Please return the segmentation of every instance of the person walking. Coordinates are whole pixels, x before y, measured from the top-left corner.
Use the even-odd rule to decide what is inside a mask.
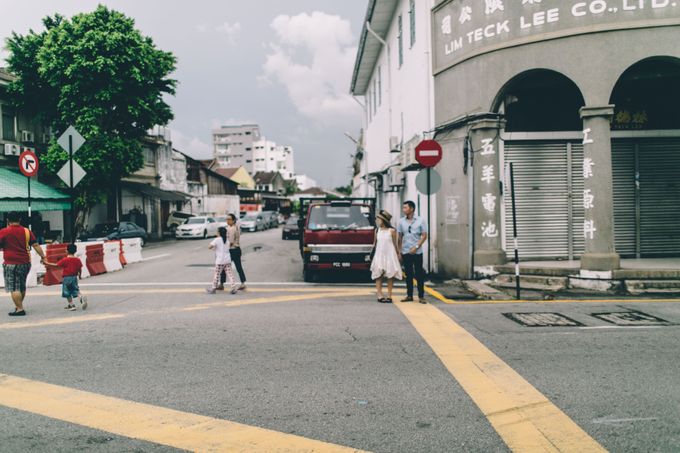
[[[235,266],[240,280],[240,285],[237,290],[246,290],[246,276],[242,264],[242,251],[240,247],[240,228],[237,224],[237,217],[233,214],[227,214],[227,235],[229,242],[229,249],[230,257],[234,266]],[[224,271],[221,276],[219,289],[224,289],[224,283],[226,280],[226,274]]]
[[[225,272],[231,287],[231,294],[236,294],[238,286],[237,286],[233,272],[232,267],[227,236],[227,229],[219,226],[217,236],[210,244],[208,248],[215,251],[215,265],[212,285],[205,291],[209,294],[215,294],[216,290],[220,285],[220,281],[222,272]]]
[[[407,297],[401,302],[412,302],[414,289],[413,284],[414,276],[417,281],[419,302],[423,304],[427,303],[425,297],[424,290],[425,272],[423,268],[423,251],[422,246],[426,242],[428,235],[428,226],[425,220],[415,215],[415,203],[411,201],[406,201],[403,205],[403,212],[405,217],[401,218],[397,227],[399,249],[405,267],[407,290]]]
[[[64,308],[70,311],[76,311],[76,306],[73,299],[79,298],[82,310],[86,310],[88,305],[87,297],[80,291],[78,280],[82,278],[82,260],[76,256],[77,250],[77,245],[72,243],[67,245],[67,256],[56,263],[45,261],[45,265],[61,268],[63,273],[62,290],[62,297],[67,300],[67,306]]]
[[[376,282],[377,300],[381,303],[392,303],[392,292],[395,279],[402,280],[402,270],[398,251],[396,230],[392,227],[391,222],[392,217],[389,212],[382,210],[376,217],[377,228],[374,245],[374,255],[370,267],[372,278]],[[388,297],[383,297],[383,279],[387,279],[387,285]]]
[[[7,215],[8,226],[0,231],[0,247],[3,251],[4,259],[3,270],[6,292],[10,293],[16,309],[8,316],[26,316],[23,305],[26,295],[26,281],[31,268],[31,247],[35,250],[41,258],[41,262],[45,263],[45,255],[42,249],[37,243],[36,237],[31,231],[20,224],[21,214],[17,212],[12,212]]]

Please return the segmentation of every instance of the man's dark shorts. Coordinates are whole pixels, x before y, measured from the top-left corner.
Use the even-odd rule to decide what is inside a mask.
[[[30,262],[25,264],[20,264],[16,265],[8,264],[3,264],[3,268],[5,289],[6,292],[26,292],[26,281],[31,268]]]

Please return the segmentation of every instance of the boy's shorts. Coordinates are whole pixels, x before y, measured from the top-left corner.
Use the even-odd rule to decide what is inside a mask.
[[[80,294],[78,282],[78,276],[67,276],[63,278],[62,289],[62,298],[77,298]]]

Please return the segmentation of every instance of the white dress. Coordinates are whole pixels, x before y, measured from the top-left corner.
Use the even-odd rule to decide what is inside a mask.
[[[371,266],[372,279],[374,280],[380,277],[402,279],[402,267],[399,261],[397,252],[392,237],[392,229],[378,229],[377,234],[377,239],[375,253]]]

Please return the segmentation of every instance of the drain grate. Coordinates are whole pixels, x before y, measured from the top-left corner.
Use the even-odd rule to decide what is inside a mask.
[[[504,316],[512,320],[525,327],[572,327],[583,326],[583,324],[566,316],[559,313],[545,312],[530,312],[528,313],[503,313]]]
[[[661,318],[638,311],[632,310],[634,311],[616,312],[593,313],[592,316],[609,323],[621,326],[665,326],[672,325],[672,323]]]

